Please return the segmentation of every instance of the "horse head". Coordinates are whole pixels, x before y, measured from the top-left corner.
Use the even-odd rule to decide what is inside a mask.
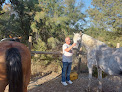
[[[18,42],[20,42],[21,37],[14,37],[13,39]]]
[[[13,37],[10,35],[8,36],[14,40],[14,41],[19,42],[21,41],[19,40],[23,37]]]
[[[82,32],[78,33],[72,33],[74,34],[73,41],[74,43],[78,43],[77,44],[75,47],[72,47],[78,49],[81,43],[82,33]]]

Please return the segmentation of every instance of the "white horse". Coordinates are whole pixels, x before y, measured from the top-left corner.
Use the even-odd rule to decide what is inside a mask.
[[[81,40],[81,44],[84,45],[87,51],[87,63],[89,74],[89,79],[88,88],[90,89],[91,80],[92,76],[93,66],[95,65],[97,68],[98,72],[99,86],[99,90],[102,91],[102,81],[101,83],[102,75],[102,71],[103,71],[108,74],[111,75],[121,75],[122,77],[122,47],[118,48],[111,48],[109,47],[104,43],[91,37],[91,36],[81,33],[74,33],[73,41],[76,42],[80,40]]]

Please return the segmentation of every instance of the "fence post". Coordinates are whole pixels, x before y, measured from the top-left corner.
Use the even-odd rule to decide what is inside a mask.
[[[29,36],[29,49],[31,52],[32,42],[32,36]]]
[[[116,48],[120,48],[120,43],[117,43]]]

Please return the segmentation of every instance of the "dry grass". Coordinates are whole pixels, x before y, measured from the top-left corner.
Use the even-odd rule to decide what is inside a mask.
[[[56,72],[57,73],[61,71],[61,69],[60,62],[52,62],[48,64],[46,64],[45,66],[44,61],[36,61],[38,62],[32,61],[31,68],[31,75],[32,79],[33,77],[42,76],[43,76],[48,73],[51,72]]]

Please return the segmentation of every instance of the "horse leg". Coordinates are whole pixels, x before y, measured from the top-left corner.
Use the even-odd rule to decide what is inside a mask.
[[[121,86],[122,84],[121,76],[119,76],[119,87],[117,92],[121,92],[122,90]]]
[[[2,80],[0,80],[0,92],[4,92],[5,89],[7,85],[7,82],[6,82]]]
[[[93,66],[89,67],[88,66],[89,76],[88,87],[88,91],[90,91],[91,82],[92,76],[92,70]]]
[[[27,75],[24,79],[23,92],[27,92],[27,87],[29,83],[30,79],[30,75]]]
[[[98,67],[97,66],[98,72],[98,82],[99,80],[98,92],[102,92],[102,70]]]
[[[30,81],[30,74],[29,74],[24,77],[24,78],[23,91],[23,92],[27,92],[27,87]]]
[[[24,81],[23,88],[23,92],[27,92],[27,87],[30,81],[31,69],[31,67],[29,66],[24,76],[24,80],[22,81]]]
[[[24,85],[23,90],[23,92],[27,92],[27,85]]]

